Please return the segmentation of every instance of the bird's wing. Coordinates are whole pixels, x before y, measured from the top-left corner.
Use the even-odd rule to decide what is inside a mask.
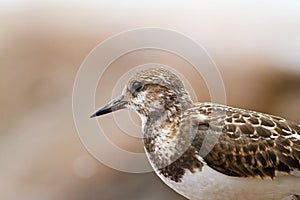
[[[210,167],[226,175],[241,177],[269,177],[274,178],[277,173],[300,173],[300,125],[286,120],[282,118],[256,112],[209,103],[204,103],[192,108],[200,114],[204,116],[202,120],[198,120],[199,124],[198,130],[194,142],[194,146],[198,146],[199,152],[201,147],[206,147],[208,153],[202,157]],[[214,135],[215,141],[210,143],[211,140],[203,138],[203,134],[207,137]]]

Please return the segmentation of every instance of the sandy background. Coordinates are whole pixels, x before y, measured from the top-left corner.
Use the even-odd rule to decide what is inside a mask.
[[[130,2],[112,1],[111,3],[97,2],[82,3],[78,1],[49,2],[45,1],[3,1],[0,5],[0,86],[1,90],[0,107],[1,111],[0,130],[0,199],[16,200],[21,199],[31,200],[40,199],[70,199],[74,200],[99,199],[109,200],[118,199],[183,199],[160,181],[153,173],[145,174],[127,174],[113,170],[103,165],[90,156],[80,141],[72,118],[72,89],[77,71],[84,59],[94,47],[108,37],[128,29],[146,26],[152,26],[172,29],[188,35],[204,46],[219,67],[224,80],[229,105],[251,109],[282,116],[300,123],[300,16],[299,12],[300,4],[295,1],[265,3],[258,1],[243,4],[232,1],[223,2],[180,3],[180,1],[167,1],[163,3],[143,1]],[[122,132],[115,132],[109,137],[118,145],[127,150],[141,152],[142,148],[140,140],[122,136]],[[135,64],[136,59],[151,60],[151,53],[142,55],[136,54],[123,61],[126,65]],[[208,91],[199,84],[196,95],[200,101],[209,101]],[[174,58],[173,62],[182,70],[178,65],[181,61]],[[101,95],[99,90],[96,96],[100,103]],[[122,60],[114,65],[122,66]],[[165,60],[173,58],[163,55]],[[196,84],[198,80],[190,80]],[[112,122],[106,119],[108,124]]]

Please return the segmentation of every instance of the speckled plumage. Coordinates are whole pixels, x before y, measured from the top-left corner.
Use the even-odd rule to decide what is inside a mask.
[[[121,97],[98,111],[93,117],[126,107],[137,112],[142,120],[142,125],[145,149],[151,164],[158,175],[168,185],[181,194],[192,199],[241,199],[235,195],[240,195],[245,199],[256,197],[256,199],[271,199],[296,198],[300,193],[300,125],[275,116],[211,103],[193,103],[183,84],[177,76],[169,71],[162,68],[153,68],[136,73],[128,82]],[[247,187],[252,190],[247,192]]]

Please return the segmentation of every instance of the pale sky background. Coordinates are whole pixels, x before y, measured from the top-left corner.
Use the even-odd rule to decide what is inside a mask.
[[[281,66],[289,67],[300,72],[300,1],[293,0],[285,1],[237,1],[233,0],[225,1],[178,1],[174,0],[160,1],[119,1],[55,1],[43,0],[39,1],[31,0],[5,0],[0,2],[0,12],[4,15],[12,15],[20,13],[26,13],[26,15],[34,15],[38,12],[40,20],[52,21],[62,20],[70,25],[71,27],[77,24],[93,24],[98,27],[93,30],[94,34],[105,34],[107,37],[127,29],[148,26],[152,26],[173,29],[189,36],[196,40],[205,47],[212,48],[216,45],[225,57],[224,52],[230,53],[255,54],[269,56]],[[108,23],[113,25],[118,24],[110,29],[106,27],[104,31],[100,25]],[[239,49],[236,53],[233,49]],[[225,49],[230,48],[229,52]]]

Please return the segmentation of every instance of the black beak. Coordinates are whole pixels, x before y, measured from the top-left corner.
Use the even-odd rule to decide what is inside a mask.
[[[125,99],[124,101],[124,96],[122,96],[124,95],[120,96],[116,98],[106,105],[101,108],[92,115],[89,117],[91,118],[99,116],[106,114],[122,109],[124,109],[127,103],[128,103]]]

